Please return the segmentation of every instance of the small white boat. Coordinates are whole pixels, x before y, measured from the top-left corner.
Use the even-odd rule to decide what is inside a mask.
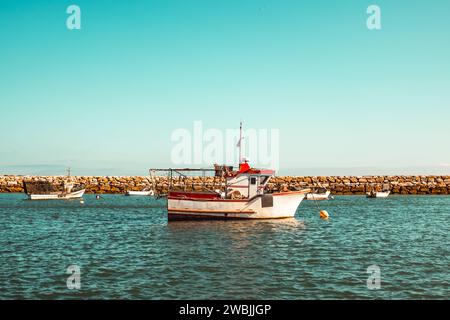
[[[325,189],[326,188],[319,188],[319,189],[307,194],[306,196],[306,200],[326,200],[330,199],[330,195],[331,193],[330,191]]]
[[[154,196],[154,191],[152,190],[134,191],[127,190],[125,194],[127,196]]]
[[[389,190],[385,191],[381,191],[377,192],[373,191],[369,192],[366,193],[367,198],[387,198],[389,196],[390,192]]]
[[[146,187],[142,190],[138,191],[128,190],[125,192],[125,196],[155,196],[156,185],[155,176],[155,172],[151,170],[149,170],[150,180],[151,185]]]

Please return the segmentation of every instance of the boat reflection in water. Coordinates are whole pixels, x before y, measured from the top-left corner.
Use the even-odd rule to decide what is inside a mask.
[[[254,245],[255,241],[263,240],[260,237],[267,238],[264,242],[269,246],[271,242],[274,247],[279,246],[279,237],[284,237],[287,235],[295,235],[293,241],[299,243],[303,241],[306,234],[307,227],[304,222],[293,217],[292,218],[263,220],[224,220],[220,221],[214,220],[206,220],[194,222],[192,221],[178,221],[175,223],[168,223],[166,227],[167,234],[166,241],[177,241],[188,238],[194,242],[210,238],[212,246],[216,246],[217,241],[234,249],[245,248]]]

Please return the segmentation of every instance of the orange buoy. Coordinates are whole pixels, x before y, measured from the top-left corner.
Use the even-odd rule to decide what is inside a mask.
[[[320,213],[320,218],[324,220],[328,220],[329,219],[329,215],[327,211],[323,210],[321,210]]]

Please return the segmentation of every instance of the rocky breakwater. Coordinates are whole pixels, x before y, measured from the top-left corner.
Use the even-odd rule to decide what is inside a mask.
[[[376,187],[381,188],[386,187],[390,189],[392,194],[402,194],[406,195],[425,194],[445,195],[450,194],[450,176],[313,176],[282,176],[271,179],[268,185],[269,192],[295,190],[322,186],[330,190],[335,195],[359,195],[369,191]],[[152,178],[145,176],[77,176],[71,178],[72,182],[85,184],[87,193],[102,194],[108,193],[117,194],[124,193],[128,190],[138,191],[147,188],[155,188],[158,193],[166,193],[169,187],[169,178],[164,176]],[[48,181],[59,185],[68,178],[63,176],[0,176],[0,192],[4,193],[23,192],[23,181]],[[208,177],[204,179],[199,177],[191,177],[184,179],[173,179],[172,184],[179,188],[189,190],[201,190],[204,186],[210,189],[218,189],[223,182],[220,178]]]
[[[136,191],[153,186],[155,184],[160,188],[168,187],[168,182],[167,177],[157,177],[150,181],[150,177],[140,176],[130,176],[126,177],[116,176],[73,176],[69,178],[65,176],[23,176],[5,175],[0,177],[0,193],[24,192],[23,183],[25,181],[45,181],[54,184],[61,184],[69,180],[76,184],[83,184],[86,189],[86,193],[93,193],[104,194],[109,193],[113,194],[124,193],[128,190],[132,190]]]
[[[390,190],[392,194],[398,194],[409,195],[420,194],[424,195],[429,194],[438,194],[445,195],[450,194],[450,176],[322,176],[314,177],[276,177],[269,185],[269,189],[276,191],[286,189],[292,190],[305,188],[324,187],[331,191],[334,195],[360,195],[370,191],[376,188],[386,188]]]

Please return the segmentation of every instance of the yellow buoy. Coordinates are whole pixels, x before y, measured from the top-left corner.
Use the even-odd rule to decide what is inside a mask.
[[[327,211],[323,210],[321,210],[320,213],[320,218],[322,219],[327,220],[329,219],[329,215]]]

